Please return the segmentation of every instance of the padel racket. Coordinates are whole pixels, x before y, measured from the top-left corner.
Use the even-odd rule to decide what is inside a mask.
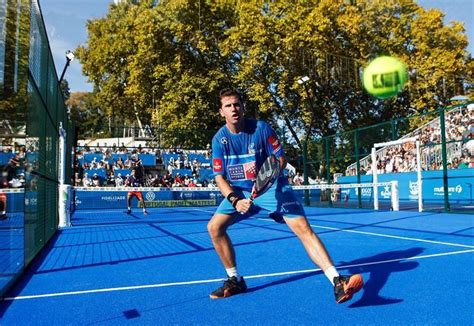
[[[254,199],[268,190],[278,178],[281,170],[280,163],[279,159],[274,155],[272,154],[265,160],[263,164],[260,168],[257,175],[251,194],[249,199],[253,200]]]

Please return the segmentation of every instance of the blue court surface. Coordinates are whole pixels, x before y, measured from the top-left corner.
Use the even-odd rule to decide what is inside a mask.
[[[299,241],[284,224],[277,224],[262,214],[233,225],[229,232],[236,249],[239,271],[245,276],[249,289],[247,293],[225,299],[211,300],[208,294],[221,285],[225,274],[208,236],[206,227],[215,207],[152,209],[149,217],[138,211],[130,216],[118,211],[84,211],[75,216],[76,226],[61,230],[42,254],[34,262],[0,307],[0,325],[113,325],[122,324],[155,325],[188,324],[221,325],[474,325],[474,270],[473,215],[406,212],[379,212],[364,210],[307,208],[308,219],[327,247],[341,274],[362,273],[367,284],[351,301],[339,305],[335,303],[332,286],[326,277],[309,259]]]

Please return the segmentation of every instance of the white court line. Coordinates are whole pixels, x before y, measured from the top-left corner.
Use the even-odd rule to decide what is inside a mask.
[[[445,242],[430,240],[415,238],[397,236],[370,232],[362,231],[351,230],[338,228],[322,226],[310,224],[312,227],[317,228],[345,232],[350,233],[354,233],[382,237],[391,238],[405,240],[428,243],[459,247],[466,248],[474,248],[474,246],[470,245],[466,245],[454,243]],[[268,221],[273,221],[272,219],[262,218],[258,218],[256,219]],[[421,232],[423,231],[418,231]]]
[[[65,296],[95,293],[134,290],[165,287],[200,284],[219,282],[223,282],[223,278],[214,279],[190,281],[167,283],[133,286],[110,288],[88,290],[46,294],[10,297],[3,298],[5,301],[9,301],[30,299],[34,299]],[[462,254],[474,252],[474,250],[464,250],[453,252],[425,255],[387,260],[366,263],[336,266],[339,269],[344,269],[353,267],[368,266],[389,263],[406,260],[416,260],[444,256]],[[253,279],[286,275],[300,274],[305,273],[321,271],[321,269],[305,269],[307,270],[302,270],[282,272],[246,276],[247,279]]]
[[[350,230],[330,227],[321,226],[310,224],[312,227],[331,230],[335,230],[344,232],[361,234],[382,237],[399,239],[404,240],[414,241],[421,242],[451,246],[467,248],[474,248],[474,246],[470,245],[466,245],[454,243],[445,242],[429,240],[422,239],[397,236],[376,233],[370,232]]]

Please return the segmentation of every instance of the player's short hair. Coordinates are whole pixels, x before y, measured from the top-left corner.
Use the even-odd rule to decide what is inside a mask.
[[[224,88],[226,89],[222,89],[219,93],[219,100],[218,107],[220,108],[222,104],[221,100],[223,99],[221,98],[232,96],[236,96],[242,104],[243,102],[243,98],[242,96],[236,89],[232,88]]]

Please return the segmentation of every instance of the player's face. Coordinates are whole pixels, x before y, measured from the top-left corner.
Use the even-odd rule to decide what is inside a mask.
[[[243,106],[238,97],[236,96],[228,96],[221,99],[221,103],[220,114],[226,119],[226,123],[236,124],[242,119],[243,115]]]

